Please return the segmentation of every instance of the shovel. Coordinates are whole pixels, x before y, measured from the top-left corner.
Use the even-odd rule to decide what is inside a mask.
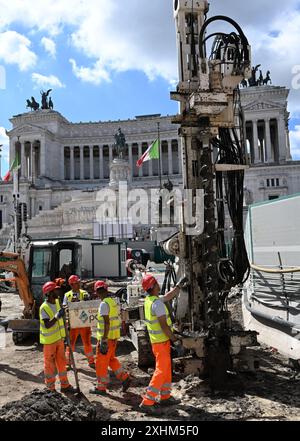
[[[69,330],[68,327],[65,317],[63,318],[64,322],[64,325],[65,329],[67,346],[69,347],[69,350],[71,362],[73,369],[75,379],[76,387],[76,394],[78,397],[83,395],[80,389],[78,374],[78,371],[75,362],[74,354],[71,346]]]

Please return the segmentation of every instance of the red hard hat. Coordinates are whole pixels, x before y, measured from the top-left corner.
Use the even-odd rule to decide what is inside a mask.
[[[154,276],[148,274],[144,276],[142,280],[142,286],[144,290],[145,291],[147,292],[154,287],[157,282],[157,281]]]
[[[109,290],[108,289],[108,285],[103,281],[98,281],[96,282],[95,282],[94,286],[94,290],[101,289]]]
[[[52,282],[48,282],[44,284],[42,290],[44,295],[48,294],[56,289],[57,289],[60,287],[55,284],[57,283]]]
[[[68,280],[68,284],[71,285],[75,283],[77,283],[81,281],[79,277],[76,275],[71,275]]]

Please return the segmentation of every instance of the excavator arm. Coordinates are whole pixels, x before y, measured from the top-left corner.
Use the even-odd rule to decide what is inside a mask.
[[[6,252],[0,252],[0,269],[14,274],[14,279],[9,279],[15,281],[18,291],[20,297],[24,304],[24,311],[23,313],[25,318],[30,319],[34,318],[35,310],[35,301],[31,291],[28,277],[24,262],[18,254]]]

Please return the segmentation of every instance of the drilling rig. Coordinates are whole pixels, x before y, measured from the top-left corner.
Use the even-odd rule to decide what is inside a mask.
[[[195,224],[186,225],[187,200],[183,202],[180,232],[164,243],[165,252],[176,257],[179,273],[186,275],[190,281],[188,293],[180,295],[176,307],[176,320],[183,335],[188,337],[182,341],[187,349],[194,349],[200,360],[195,364],[197,372],[207,372],[212,387],[220,387],[226,383],[227,373],[234,365],[235,358],[244,347],[256,345],[256,334],[251,332],[236,332],[232,330],[230,314],[227,309],[227,299],[232,288],[245,282],[249,274],[249,263],[244,241],[243,226],[243,194],[244,172],[248,168],[245,152],[244,123],[239,94],[241,81],[251,77],[251,49],[242,28],[233,19],[223,16],[207,17],[209,6],[207,0],[174,0],[174,16],[176,24],[179,70],[179,81],[176,92],[171,92],[171,99],[179,102],[180,112],[172,122],[180,126],[179,131],[182,147],[183,189],[192,191],[192,202]],[[225,242],[226,218],[231,220],[233,231],[232,249],[229,254]],[[215,31],[220,22],[233,28],[230,33]],[[204,207],[202,218],[197,217],[197,202]],[[209,25],[213,25],[213,32],[208,36]]]

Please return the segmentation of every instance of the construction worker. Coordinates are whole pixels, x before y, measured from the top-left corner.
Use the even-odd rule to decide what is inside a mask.
[[[175,405],[181,402],[171,396],[172,369],[171,354],[171,343],[172,341],[178,356],[182,356],[184,351],[179,338],[175,336],[172,330],[172,324],[168,310],[165,303],[176,297],[180,291],[188,282],[186,278],[182,278],[172,290],[163,297],[159,297],[160,291],[160,287],[154,276],[148,274],[143,277],[142,286],[147,295],[144,305],[145,319],[155,359],[155,370],[150,383],[139,407],[146,413],[155,414],[160,414],[160,406]],[[157,400],[160,396],[160,401]]]
[[[101,300],[97,318],[98,322],[97,331],[97,339],[98,341],[96,355],[96,365],[97,385],[94,389],[90,389],[90,393],[101,395],[105,395],[109,381],[108,368],[112,370],[117,378],[122,382],[122,388],[123,392],[127,391],[131,382],[131,378],[129,374],[123,370],[120,363],[116,357],[116,351],[118,340],[120,337],[120,330],[121,324],[119,316],[119,308],[115,300],[110,297],[107,284],[103,281],[97,281],[95,284],[95,290],[98,296]]]
[[[66,360],[64,346],[64,339],[66,335],[63,317],[64,317],[65,312],[63,308],[61,308],[58,298],[58,293],[59,287],[53,282],[47,282],[43,287],[43,293],[46,299],[40,308],[40,343],[44,345],[44,365],[45,383],[48,389],[55,392],[56,371],[58,374],[61,386],[61,392],[66,393],[70,392],[74,394],[75,390],[70,384],[67,377]]]
[[[80,335],[83,343],[85,356],[87,357],[88,363],[91,368],[95,369],[95,365],[94,356],[93,350],[91,342],[91,327],[85,328],[76,328],[70,329],[70,337],[71,347],[74,352],[78,336]],[[80,278],[76,275],[71,275],[68,280],[68,284],[71,286],[71,290],[65,294],[63,304],[66,308],[69,303],[89,300],[89,294],[85,291],[81,289],[81,282]],[[70,350],[67,346],[66,352],[67,364],[68,362],[68,369],[70,365]]]

